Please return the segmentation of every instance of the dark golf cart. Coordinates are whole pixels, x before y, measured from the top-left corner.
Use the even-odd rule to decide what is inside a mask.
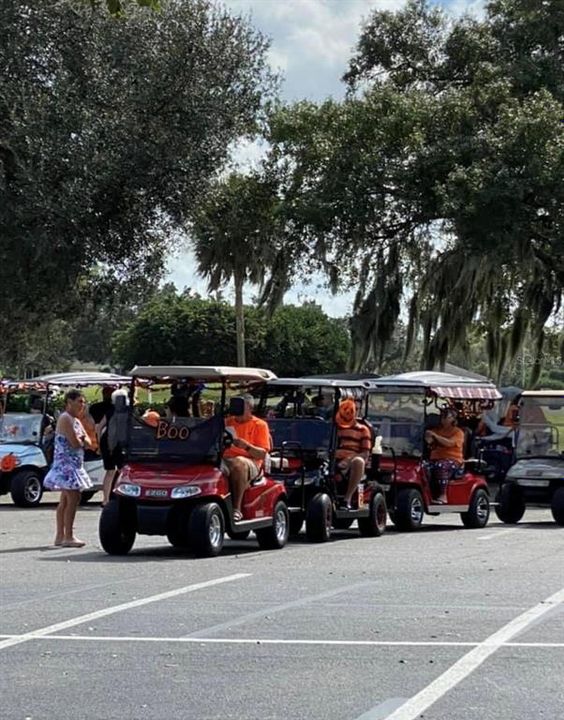
[[[477,456],[475,431],[481,414],[492,406],[501,396],[496,387],[490,383],[438,372],[410,372],[381,378],[368,383],[367,415],[382,443],[382,455],[380,461],[380,472],[390,477],[386,498],[390,516],[396,527],[401,530],[414,530],[420,526],[426,513],[436,516],[448,513],[459,513],[465,527],[474,528],[484,527],[488,522],[490,510],[489,489],[484,475],[485,463]],[[424,440],[425,430],[435,427],[439,423],[440,410],[446,406],[457,411],[458,425],[465,431],[464,467],[460,474],[449,482],[447,493],[448,503],[440,504],[434,502],[440,490],[435,487],[426,467],[427,450]]]
[[[109,373],[76,372],[42,376],[24,381],[0,381],[0,495],[10,492],[14,505],[27,508],[38,506],[43,494],[43,481],[52,461],[52,437],[45,432],[53,423],[52,409],[48,406],[55,397],[72,388],[98,387],[130,383],[130,378]],[[101,457],[93,453],[86,453],[85,466],[94,487],[82,494],[82,503],[87,502],[102,486],[104,471]]]
[[[222,469],[222,455],[233,438],[225,429],[225,415],[241,414],[237,398],[229,397],[250,390],[275,377],[270,371],[251,368],[221,367],[147,367],[135,367],[132,373],[132,398],[136,383],[142,381],[147,384],[153,397],[166,393],[164,399],[176,398],[174,407],[184,407],[183,411],[168,417],[155,411],[139,416],[134,407],[118,409],[115,416],[117,441],[125,453],[126,463],[114,485],[110,502],[102,511],[99,528],[100,541],[105,552],[116,555],[129,553],[137,534],[166,536],[171,544],[202,556],[215,556],[222,550],[225,531],[234,539],[243,539],[253,530],[260,547],[267,549],[281,548],[286,544],[289,528],[285,486],[262,473],[245,492],[242,508],[243,520],[234,521],[229,481]]]
[[[273,440],[273,448],[270,458],[270,476],[284,483],[290,508],[290,532],[296,536],[305,521],[307,539],[316,542],[325,542],[331,537],[331,528],[348,529],[356,519],[361,536],[379,536],[384,532],[387,514],[383,490],[378,481],[378,477],[369,470],[352,499],[352,509],[341,509],[339,505],[345,491],[346,479],[341,476],[335,458],[337,443],[337,431],[334,420],[340,402],[346,398],[354,399],[362,408],[365,395],[362,385],[357,382],[323,379],[289,379],[271,380],[262,388],[258,413],[267,419]]]
[[[547,390],[545,391],[523,391],[519,399],[519,415],[516,433],[516,461],[508,471],[500,488],[495,509],[499,519],[506,523],[518,523],[528,506],[550,508],[555,522],[560,525],[564,525],[564,390]]]

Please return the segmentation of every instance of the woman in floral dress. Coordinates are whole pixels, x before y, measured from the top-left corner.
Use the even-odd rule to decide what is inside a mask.
[[[81,547],[86,544],[74,536],[73,528],[76,512],[82,491],[90,489],[92,484],[84,466],[84,448],[91,445],[80,419],[84,412],[86,403],[84,395],[79,390],[71,390],[65,394],[65,411],[61,413],[56,425],[53,463],[44,480],[44,486],[49,489],[61,491],[60,501],[56,511],[56,533],[54,545],[66,547]]]

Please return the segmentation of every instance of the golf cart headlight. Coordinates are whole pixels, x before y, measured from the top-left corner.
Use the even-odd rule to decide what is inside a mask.
[[[123,483],[116,487],[116,492],[126,496],[133,497],[139,497],[141,493],[141,487],[138,485],[130,483]]]
[[[200,487],[194,486],[179,486],[172,489],[171,494],[171,499],[181,499],[191,497],[197,495],[201,493]]]

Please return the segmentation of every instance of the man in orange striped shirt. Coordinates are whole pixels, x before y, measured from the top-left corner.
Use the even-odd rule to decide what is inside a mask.
[[[348,486],[342,504],[343,509],[351,509],[351,500],[353,495],[364,475],[367,461],[371,451],[371,434],[369,428],[357,420],[355,401],[347,398],[340,403],[335,419],[337,427],[337,449],[335,455],[338,467],[346,476],[348,473]]]

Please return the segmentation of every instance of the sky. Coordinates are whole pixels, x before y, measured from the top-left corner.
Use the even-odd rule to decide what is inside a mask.
[[[328,97],[341,98],[344,94],[344,85],[340,80],[351,56],[363,22],[373,10],[393,10],[402,7],[405,0],[223,0],[222,4],[235,14],[248,17],[253,25],[272,40],[268,58],[273,68],[282,74],[281,97],[288,102],[303,99],[322,101]],[[298,303],[308,300],[316,300],[330,316],[342,316],[351,312],[354,293],[332,296],[327,289],[320,287],[322,279],[312,278],[312,285],[296,287],[286,295],[285,303]],[[183,249],[169,261],[169,280],[175,283],[180,290],[188,286],[202,295],[206,295],[206,284],[196,273],[194,260],[188,249]],[[467,13],[479,15],[483,8],[484,0],[435,0],[453,15]],[[242,165],[251,164],[259,159],[261,151],[257,145],[246,143],[236,149],[236,158]],[[248,288],[245,300],[250,301],[257,289]],[[230,297],[230,289],[226,288],[226,297]]]

